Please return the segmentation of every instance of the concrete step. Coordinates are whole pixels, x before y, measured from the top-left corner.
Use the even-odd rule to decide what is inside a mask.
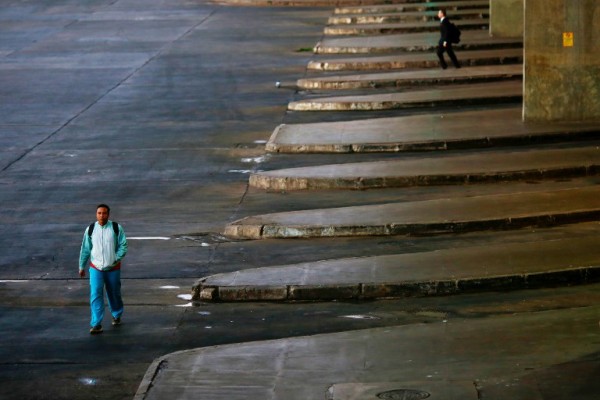
[[[412,71],[381,72],[377,73],[354,75],[343,75],[298,79],[297,86],[301,89],[309,90],[322,89],[351,89],[370,88],[416,86],[465,83],[488,82],[512,79],[522,79],[523,73],[523,66],[518,64],[508,64],[506,65],[469,67],[457,69],[453,68],[445,70],[439,69],[432,69]]]
[[[432,89],[382,94],[327,97],[295,101],[288,104],[288,110],[297,111],[361,111],[384,110],[440,106],[450,104],[454,105],[469,104],[496,104],[501,102],[518,101],[522,100],[522,82],[518,80],[488,83],[470,84]]]
[[[427,235],[457,233],[473,231],[518,229],[527,226],[541,227],[597,220],[600,216],[600,186],[587,186],[579,188],[550,191],[478,196],[421,201],[286,212],[250,216],[231,223],[226,226],[224,233],[228,237],[242,239],[290,238],[358,236],[417,235]]]
[[[375,6],[386,4],[409,4],[416,3],[420,4],[423,0],[210,0],[210,4],[218,4],[236,6],[275,7],[325,7],[329,8],[334,7],[342,7],[342,8],[368,5]]]
[[[368,56],[345,58],[337,58],[319,59],[313,60],[308,63],[308,69],[318,71],[367,71],[421,68],[439,68],[439,61],[434,51],[427,53],[412,53],[399,55],[377,56]],[[519,48],[511,49],[480,50],[472,51],[462,51],[457,53],[462,66],[494,65],[503,64],[523,64],[523,49]]]
[[[430,11],[437,12],[441,7],[446,8],[450,15],[456,11],[477,8],[489,8],[489,0],[435,1],[430,2],[392,1],[383,0],[378,2],[378,4],[368,4],[366,0],[362,5],[349,6],[345,7],[341,6],[334,9],[334,14],[356,14],[379,13],[395,13],[409,11]]]
[[[271,152],[294,153],[317,153],[390,152],[449,150],[465,148],[480,148],[484,147],[546,143],[550,142],[600,138],[600,125],[596,123],[522,123],[522,106],[486,110],[450,113],[440,113],[400,117],[303,124],[284,124],[277,127],[266,145],[266,150]]]
[[[355,54],[386,53],[403,51],[408,52],[416,52],[433,51],[437,46],[439,38],[439,32],[394,34],[373,36],[348,37],[336,38],[328,37],[317,43],[314,49],[315,54]],[[522,48],[522,38],[506,38],[490,37],[488,31],[474,30],[469,30],[462,33],[460,44],[454,46],[456,51],[465,50],[477,50],[507,48]]]
[[[426,22],[411,22],[389,23],[356,24],[340,25],[329,25],[324,28],[324,34],[332,36],[337,35],[367,35],[390,34],[404,33],[425,32],[439,32],[440,26],[439,21],[428,21]],[[472,19],[454,20],[455,25],[459,27],[462,32],[469,30],[489,30],[489,19],[479,18],[477,19]]]
[[[597,146],[545,150],[531,149],[506,152],[489,152],[465,155],[447,155],[414,159],[324,165],[256,172],[250,176],[250,185],[257,188],[281,191],[331,189],[364,189],[398,187],[459,184],[490,183],[514,180],[532,180],[580,177],[600,174],[600,150]]]
[[[419,253],[386,255],[370,257],[339,259],[251,269],[209,276],[201,279],[193,287],[194,298],[198,300],[221,301],[321,301],[445,295],[479,291],[524,289],[546,287],[564,283],[579,284],[600,281],[600,247],[596,236],[590,236],[557,240],[496,244],[478,247],[455,248]]]
[[[346,15],[338,14],[331,16],[328,20],[328,25],[361,24],[375,24],[388,23],[411,22],[430,22],[434,21],[440,24],[437,16],[438,10],[430,10],[426,11],[407,11],[391,13],[350,14]],[[489,18],[489,7],[478,8],[452,11],[452,20],[455,21],[466,19]]]
[[[134,400],[189,399],[233,400],[266,399],[303,400],[312,399],[343,400],[369,399],[520,400],[564,399],[595,400],[600,389],[596,378],[600,363],[597,352],[599,308],[593,286],[582,290],[586,298],[578,299],[566,289],[533,301],[528,294],[509,296],[498,295],[495,302],[487,295],[485,302],[468,307],[461,305],[466,312],[453,312],[458,301],[401,304],[395,309],[388,305],[372,304],[363,308],[354,308],[359,314],[347,314],[349,305],[291,305],[283,312],[292,314],[303,313],[306,325],[312,326],[341,319],[354,319],[351,329],[341,332],[209,346],[175,352],[154,360],[146,372]],[[208,306],[196,309],[234,314],[236,321],[229,327],[217,326],[215,330],[249,329],[261,324],[268,329],[286,322],[287,314],[279,321],[261,319],[261,305],[250,308],[250,316],[243,312],[249,308]],[[212,318],[196,316],[198,326],[192,334],[207,336],[201,326]],[[531,312],[535,303],[541,311]],[[360,329],[371,326],[382,326],[378,328]],[[195,308],[185,314],[195,314]]]

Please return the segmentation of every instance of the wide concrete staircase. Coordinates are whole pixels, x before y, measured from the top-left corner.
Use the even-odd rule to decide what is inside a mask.
[[[287,240],[297,238],[319,238],[385,236],[395,237],[455,235],[471,232],[519,230],[540,231],[561,226],[579,228],[565,230],[567,238],[529,237],[526,243],[505,243],[417,253],[330,260],[284,266],[271,266],[202,278],[195,287],[195,299],[229,301],[365,299],[419,295],[436,295],[485,290],[511,289],[592,282],[600,277],[600,255],[596,250],[600,210],[598,178],[600,159],[598,124],[523,124],[521,117],[523,60],[522,39],[490,37],[487,28],[489,14],[488,1],[466,0],[442,2],[464,33],[456,51],[463,68],[440,70],[434,51],[439,35],[434,15],[442,3],[426,2],[379,5],[341,6],[333,11],[303,78],[298,79],[296,98],[287,105],[291,113],[336,112],[340,120],[277,125],[265,149],[274,154],[348,153],[347,162],[255,171],[248,181],[252,189],[269,191],[276,202],[280,192],[312,191],[317,198],[325,190],[371,190],[387,190],[425,186],[452,186],[497,185],[503,189],[473,196],[470,192],[414,201],[383,202],[342,207],[327,203],[325,208],[251,215],[228,224],[223,234],[235,240]],[[366,162],[355,162],[351,156],[361,153],[375,158]],[[523,189],[523,185],[508,186],[513,182],[533,182],[540,186]],[[377,116],[352,119],[358,113],[378,112]]]

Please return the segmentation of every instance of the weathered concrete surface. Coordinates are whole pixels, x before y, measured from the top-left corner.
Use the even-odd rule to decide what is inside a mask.
[[[324,28],[324,35],[368,35],[383,34],[402,33],[425,32],[439,32],[439,21],[429,21],[425,22],[411,22],[389,23],[354,24],[340,25],[331,25]],[[478,18],[476,19],[466,19],[454,21],[455,25],[459,27],[462,32],[468,30],[487,29],[489,25],[489,19]]]
[[[288,103],[288,110],[299,111],[357,111],[386,110],[406,108],[429,107],[451,104],[457,105],[462,104],[479,104],[518,101],[522,98],[522,82],[518,80],[511,81],[461,85],[454,87],[444,87],[436,89],[420,90],[393,93],[366,95],[326,97],[295,101]],[[443,71],[439,70],[441,76],[445,73],[451,74],[452,68]]]
[[[324,58],[325,56],[312,60],[308,64],[308,69],[317,71],[372,70],[383,70],[417,68],[439,68],[439,60],[434,52],[426,53],[415,53],[381,56],[360,56],[344,58]],[[460,52],[460,61],[462,66],[514,64],[523,62],[523,50],[519,48],[487,50],[464,51]]]
[[[388,0],[211,0],[210,3],[223,5],[242,6],[265,7],[267,6],[272,7],[326,7],[330,8],[334,6],[345,7],[353,7],[367,4],[377,6],[381,4],[386,4]],[[404,3],[409,3],[414,0],[394,0],[395,2]]]
[[[328,24],[332,25],[353,24],[367,24],[409,22],[417,22],[436,21],[438,10],[430,10],[426,11],[408,11],[389,13],[350,14],[346,15],[342,14],[336,14],[328,18]],[[464,19],[489,18],[489,7],[483,7],[481,8],[471,8],[452,11],[452,19],[458,21]]]
[[[597,370],[600,364],[597,349],[600,332],[598,328],[598,305],[535,313],[513,313],[503,316],[473,320],[443,315],[435,322],[406,326],[391,327],[197,349],[171,354],[156,360],[148,370],[136,395],[135,400],[176,399],[184,400],[204,398],[216,400],[277,399],[297,400],[318,399],[344,400],[377,398],[377,394],[391,390],[410,389],[426,392],[433,399],[462,400],[486,400],[596,399],[600,387],[597,377]],[[354,318],[378,318],[375,313]]]
[[[421,86],[439,84],[447,85],[465,83],[488,82],[522,78],[523,69],[522,65],[516,64],[494,66],[480,66],[456,69],[449,69],[442,72],[438,69],[431,69],[412,71],[385,72],[355,75],[343,75],[320,77],[311,77],[297,80],[297,86],[301,89],[348,89],[390,87]]]
[[[453,12],[458,10],[475,9],[489,6],[489,0],[471,0],[419,2],[401,1],[397,1],[392,4],[386,4],[385,0],[375,5],[361,5],[349,7],[337,7],[334,11],[335,14],[391,13],[396,13],[408,11],[421,11],[419,12],[431,11],[436,13],[441,7],[445,7],[449,11]]]
[[[525,5],[525,45],[523,113],[525,121],[600,121],[600,42],[597,37],[600,30],[600,3],[596,0],[583,0],[576,2],[565,0],[526,0]]]
[[[599,225],[594,224],[588,236],[558,240],[527,242],[441,250],[430,252],[385,255],[372,257],[348,258],[279,266],[265,267],[209,276],[201,279],[194,286],[194,298],[198,300],[215,301],[258,301],[341,300],[341,291],[353,287],[352,298],[359,299],[445,295],[488,290],[514,290],[555,285],[567,281],[573,284],[594,282],[600,280],[600,249],[597,237]]]
[[[524,0],[490,0],[490,5],[489,9],[490,15],[490,35],[497,37],[523,37],[524,27]]]
[[[228,224],[223,232],[227,237],[245,239],[356,236],[409,235],[427,235],[497,229],[517,229],[526,226],[535,226],[544,227],[567,223],[595,220],[600,217],[600,205],[597,200],[600,193],[600,188],[594,185],[580,188],[554,191],[467,197],[411,202],[322,209],[266,214],[247,217]]]
[[[522,118],[522,110],[519,106],[480,111],[445,113],[399,117],[303,124],[282,124],[277,127],[266,145],[266,149],[271,152],[294,153],[329,152],[334,153],[424,151],[529,144],[597,138],[600,133],[600,125],[595,123],[523,123]]]
[[[318,54],[354,54],[381,53],[401,51],[432,51],[436,48],[439,37],[439,32],[396,34],[374,36],[333,38],[329,37],[318,42],[314,48],[314,52]],[[462,33],[461,43],[453,47],[458,51],[463,50],[474,50],[522,47],[522,38],[500,38],[490,37],[488,31],[470,30]],[[459,60],[461,55],[457,54]]]
[[[600,150],[597,146],[542,150],[531,149],[508,152],[489,152],[465,155],[449,155],[412,159],[324,165],[255,172],[251,174],[249,182],[251,186],[262,189],[271,190],[361,189],[456,184],[491,183],[512,180],[526,180],[549,179],[596,175],[600,173]]]

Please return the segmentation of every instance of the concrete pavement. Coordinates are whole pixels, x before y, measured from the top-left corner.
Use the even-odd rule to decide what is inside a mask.
[[[422,2],[416,1],[401,1],[391,4],[385,4],[385,2],[378,1],[377,4],[370,4],[368,0],[361,5],[351,6],[339,6],[334,9],[334,14],[358,14],[381,13],[401,13],[409,11],[419,11],[425,13],[433,11],[437,13],[440,8],[444,7],[453,13],[458,10],[481,9],[483,6],[489,10],[489,0],[459,0]]]
[[[508,80],[510,81],[459,85],[434,89],[418,90],[380,94],[345,96],[339,96],[312,98],[290,102],[287,110],[296,111],[365,111],[431,107],[449,105],[478,104],[476,105],[518,101],[522,99],[522,82],[518,80]],[[450,68],[439,74],[445,74],[449,77],[454,72]]]
[[[323,39],[315,45],[314,52],[318,54],[353,54],[386,53],[402,51],[413,52],[434,51],[439,39],[439,32],[427,32],[425,33],[413,33],[367,36],[327,37]],[[471,30],[463,32],[461,39],[461,43],[454,46],[456,51],[507,48],[515,48],[522,47],[522,39],[490,37],[488,31],[476,31]]]
[[[595,146],[561,149],[531,149],[508,152],[479,152],[475,154],[432,156],[419,158],[356,163],[334,164],[253,172],[249,181],[251,186],[268,190],[278,190],[361,189],[431,185],[490,183],[514,180],[534,180],[592,176],[600,173],[600,149]]]
[[[230,223],[225,227],[224,234],[230,238],[245,239],[360,236],[416,235],[428,235],[457,233],[484,230],[517,229],[524,227],[545,227],[577,222],[597,220],[600,216],[600,205],[597,200],[600,195],[600,187],[594,184],[573,189],[451,198],[422,201],[333,208],[274,213],[250,216]]]
[[[377,329],[185,351],[165,356],[153,362],[137,392],[137,399],[186,398],[235,399],[325,399],[329,400],[415,398],[447,399],[539,400],[558,393],[565,397],[592,398],[597,395],[595,374],[597,370],[598,306],[526,315],[515,314],[472,322],[444,319],[435,324]],[[335,260],[252,269],[202,278],[193,291],[196,301],[262,301],[345,300],[450,294],[474,291],[541,287],[565,283],[588,283],[598,281],[597,222],[589,222],[589,235],[551,241],[537,241],[406,254]],[[507,229],[526,226],[544,227],[578,221],[597,221],[600,211],[596,206],[599,191],[595,184],[568,190],[468,197],[413,202],[259,215],[236,221],[226,227],[225,233],[237,238],[273,238],[362,234],[410,234],[462,232],[472,229]],[[460,170],[462,179],[470,172],[505,174],[509,168],[522,173],[526,166],[548,171],[561,157],[549,150],[542,159],[524,165],[517,157],[463,156],[446,165],[425,159],[422,165],[386,164],[390,169],[434,170],[441,175]],[[452,141],[453,128],[456,142],[490,144],[484,118],[471,113],[467,118],[484,124],[465,132],[460,116],[452,119],[443,139],[435,137],[441,132],[426,126],[430,136],[420,135],[420,143]],[[500,140],[530,140],[534,137],[568,137],[569,129],[535,128],[531,130],[511,119],[494,131]],[[487,101],[480,92],[520,92],[521,83],[497,85],[474,85],[450,101],[457,104],[469,95],[472,101]],[[353,166],[339,166],[304,168],[316,180],[325,174],[336,180],[346,167],[350,176]],[[341,124],[324,126],[323,142],[345,143],[335,129]],[[391,108],[414,101],[420,94],[414,91],[401,101],[391,95],[382,95],[375,101],[397,101]],[[519,46],[519,42],[477,43],[477,35],[470,35],[476,48]],[[373,52],[419,49],[405,43],[400,47],[353,47]],[[364,135],[356,142],[369,142],[370,127],[384,129],[372,120],[362,125]],[[590,147],[587,157],[593,166],[597,162],[597,149]],[[361,164],[359,179],[377,167]],[[314,145],[314,140],[295,139],[298,147]],[[572,162],[579,163],[583,154],[572,148]],[[388,122],[387,130],[402,125],[398,119]],[[598,128],[575,129],[584,136]],[[286,181],[293,173],[288,170],[278,172]],[[574,376],[589,384],[583,391]],[[373,174],[381,179],[382,169]],[[276,186],[270,189],[298,189]],[[387,142],[401,142],[397,137]]]
[[[332,25],[353,24],[376,24],[406,22],[423,22],[436,20],[438,10],[420,11],[385,12],[385,9],[381,9],[381,12],[356,14],[354,13],[338,13],[328,18],[328,24]],[[489,17],[489,7],[482,7],[480,8],[469,8],[452,11],[452,19],[458,22],[463,19],[483,19]]]
[[[587,139],[594,139],[600,132],[600,123],[530,123],[524,124],[521,118],[522,110],[519,106],[474,111],[442,113],[335,122],[325,122],[305,124],[283,124],[276,127],[265,148],[271,152],[295,153],[326,152],[342,153],[365,152],[391,152],[444,150],[541,143]]]
[[[307,68],[312,71],[342,71],[347,70],[352,71],[385,70],[415,68],[432,68],[439,69],[439,61],[434,51],[426,53],[414,53],[383,56],[359,56],[344,58],[326,58],[322,56],[309,62]],[[476,65],[490,65],[515,64],[522,63],[523,59],[523,50],[519,48],[485,50],[463,51],[459,53],[461,66]]]
[[[323,335],[195,349],[171,354],[156,360],[149,369],[136,394],[135,400],[174,399],[202,399],[221,400],[274,399],[303,400],[312,399],[345,400],[388,399],[491,400],[596,399],[600,388],[596,373],[600,366],[598,318],[600,307],[591,306],[526,314],[514,313],[499,317],[468,320],[443,316],[433,323],[362,330]],[[377,318],[376,314],[353,316],[357,318]]]
[[[427,21],[425,22],[408,22],[386,23],[345,24],[336,24],[324,27],[324,35],[369,35],[399,33],[424,32],[439,32],[439,21]],[[463,31],[479,29],[485,29],[489,24],[489,19],[479,18],[480,19],[457,20],[453,23]]]
[[[266,267],[209,276],[199,280],[193,288],[194,300],[207,301],[318,301],[357,299],[366,300],[381,298],[402,298],[412,296],[435,296],[495,290],[512,290],[550,287],[567,282],[571,284],[580,284],[600,281],[600,248],[598,244],[598,223],[591,223],[589,235],[566,239],[515,243],[478,247],[439,250],[430,252],[328,260],[300,264]]]
[[[410,71],[367,73],[356,75],[341,75],[321,77],[311,77],[297,80],[297,86],[301,89],[312,90],[373,88],[386,87],[404,87],[408,86],[445,85],[465,83],[488,82],[516,79],[522,79],[523,71],[522,65],[516,64],[480,66],[456,69],[452,68],[441,72],[437,69],[430,69]]]

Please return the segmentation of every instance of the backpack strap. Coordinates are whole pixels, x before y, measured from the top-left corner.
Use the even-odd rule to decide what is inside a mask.
[[[114,221],[112,221],[112,224],[113,230],[115,234],[115,239],[118,244],[119,227],[118,223]],[[91,239],[91,237],[95,226],[95,222],[91,223],[88,229],[88,234]]]

